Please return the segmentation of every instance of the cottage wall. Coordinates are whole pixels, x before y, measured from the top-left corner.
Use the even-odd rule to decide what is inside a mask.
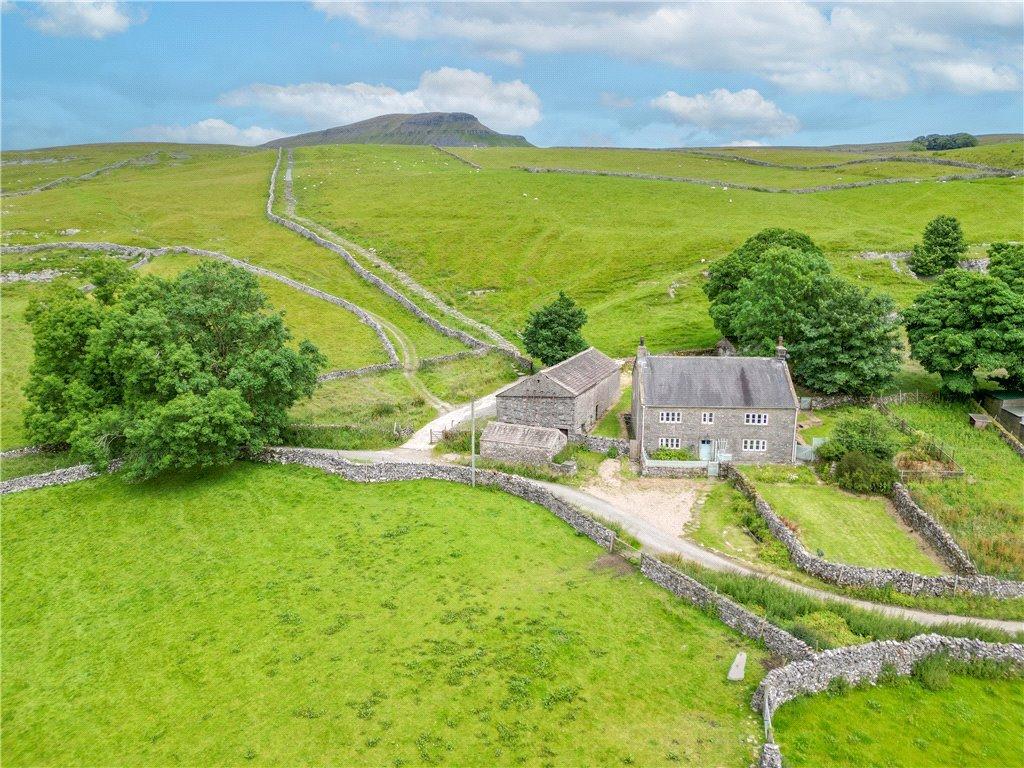
[[[643,448],[649,455],[658,449],[661,437],[680,437],[681,446],[692,450],[695,456],[699,455],[699,443],[701,439],[727,442],[719,447],[719,453],[729,453],[735,463],[789,463],[794,461],[797,409],[772,409],[748,407],[730,407],[674,408],[659,406],[643,406]],[[763,439],[767,441],[767,451],[742,451],[743,439]],[[747,412],[768,413],[768,425],[750,425],[743,423]],[[681,421],[676,423],[660,423],[661,411],[676,411],[681,413]],[[701,419],[704,412],[714,412],[714,424],[702,424]]]
[[[550,427],[563,430],[568,434],[578,434],[588,431],[618,400],[619,371],[615,370],[597,384],[576,397],[572,397],[567,391],[547,381],[539,374],[523,381],[513,388],[496,396],[497,420],[512,423]]]
[[[588,431],[618,402],[620,372],[616,370],[596,385],[573,399],[573,432],[581,433]]]
[[[572,397],[528,396],[499,395],[496,399],[497,420],[505,422],[550,427],[571,432],[575,421]]]

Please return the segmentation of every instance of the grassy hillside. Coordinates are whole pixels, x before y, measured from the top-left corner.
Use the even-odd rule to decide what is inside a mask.
[[[499,765],[746,765],[754,761],[761,725],[748,705],[766,654],[703,613],[657,588],[541,508],[494,491],[427,482],[359,486],[305,468],[240,464],[202,479],[180,476],[132,487],[110,478],[13,496],[4,502],[2,759],[7,766],[87,764],[186,765],[406,764]],[[728,683],[725,674],[739,649],[750,654],[744,683]]]
[[[861,250],[905,250],[918,240],[925,224],[938,213],[956,213],[972,243],[1021,238],[1020,179],[895,185],[804,195],[774,195],[666,182],[521,172],[492,166],[480,172],[426,148],[333,147],[297,150],[296,169],[299,211],[376,250],[470,315],[490,321],[509,336],[519,329],[529,312],[564,288],[585,306],[591,319],[584,332],[589,341],[614,355],[630,354],[641,334],[655,350],[702,346],[717,340],[700,287],[707,263],[724,255],[750,235],[766,226],[788,226],[807,231],[825,248],[839,271],[865,285],[885,290],[905,304],[924,286],[920,281],[893,272],[887,263],[853,258]],[[721,160],[723,168],[745,175],[753,166]],[[514,150],[478,150],[473,157],[503,156]]]

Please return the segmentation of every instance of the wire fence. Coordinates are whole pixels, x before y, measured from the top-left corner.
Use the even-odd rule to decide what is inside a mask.
[[[962,467],[956,462],[954,454],[951,448],[935,439],[934,437],[915,428],[904,419],[893,413],[885,402],[877,401],[875,406],[900,432],[914,438],[923,451],[942,466],[919,469],[897,467],[902,482],[917,480],[947,479],[963,477],[965,473]],[[898,403],[921,402],[920,393],[900,393],[900,395],[917,395],[917,399],[898,399]]]

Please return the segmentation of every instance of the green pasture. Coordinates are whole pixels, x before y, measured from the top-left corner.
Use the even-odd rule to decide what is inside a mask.
[[[969,402],[959,403],[931,402],[898,406],[892,409],[895,414],[952,449],[954,457],[967,473],[966,478],[911,483],[913,497],[952,533],[983,572],[1019,579],[1024,576],[1024,462],[999,438],[994,426],[980,432],[969,425],[968,413],[979,409]]]
[[[443,401],[451,404],[464,403],[484,396],[517,379],[521,372],[509,358],[499,353],[490,353],[482,357],[472,356],[460,360],[424,365],[417,373],[417,377],[432,393]]]
[[[550,149],[503,147],[497,148],[455,150],[461,155],[489,169],[507,169],[519,166],[591,170],[648,174],[679,177],[780,189],[793,189],[895,178],[919,179],[926,180],[957,172],[947,166],[919,164],[885,160],[869,163],[860,163],[839,168],[817,168],[810,170],[758,166],[733,160],[710,157],[684,150],[651,150],[562,148]],[[801,165],[812,165],[811,160],[804,160]],[[845,159],[864,159],[862,155]]]
[[[5,765],[426,765],[747,765],[755,761],[761,738],[760,719],[748,706],[767,654],[711,617],[658,588],[543,509],[498,492],[436,482],[357,485],[306,468],[238,464],[200,477],[185,474],[131,487],[115,476],[11,496],[4,501],[3,552],[2,758]],[[726,682],[728,667],[739,650],[749,653],[745,682]]]
[[[0,288],[0,451],[27,445],[28,441],[23,422],[27,400],[22,392],[28,380],[33,348],[31,329],[24,317],[25,311],[32,296],[45,288],[37,284],[23,283],[11,283]]]
[[[786,766],[814,768],[937,768],[941,766],[969,766],[973,768],[1019,768],[1024,765],[1024,683],[1019,679],[980,679],[956,675],[944,690],[928,690],[915,680],[903,680],[891,685],[858,688],[837,696],[821,694],[799,698],[780,707],[773,719],[775,732]]]
[[[327,358],[325,370],[350,369],[387,361],[385,351],[374,331],[362,322],[352,313],[336,305],[304,293],[273,279],[258,277],[260,288],[267,296],[273,309],[283,313],[286,324],[293,335],[292,344],[296,345],[304,339],[313,342]],[[169,254],[157,257],[140,269],[145,273],[171,277],[199,263],[204,258],[187,254]]]
[[[587,340],[613,356],[632,353],[641,334],[655,351],[706,346],[718,338],[707,314],[701,272],[760,228],[779,225],[807,231],[827,252],[839,271],[861,284],[889,292],[905,305],[925,284],[882,264],[853,257],[862,250],[905,250],[918,240],[925,224],[938,213],[955,212],[972,243],[1020,238],[1020,179],[895,185],[803,195],[775,195],[665,182],[524,172],[490,167],[479,172],[429,148],[336,146],[299,149],[296,153],[296,189],[300,213],[368,246],[471,316],[490,322],[512,339],[530,312],[564,288],[585,307],[591,320],[583,330]],[[754,166],[720,161],[741,170]]]

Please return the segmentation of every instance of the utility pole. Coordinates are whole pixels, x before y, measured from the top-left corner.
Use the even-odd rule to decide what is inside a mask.
[[[471,483],[474,488],[476,484],[475,465],[475,399],[471,399]]]

